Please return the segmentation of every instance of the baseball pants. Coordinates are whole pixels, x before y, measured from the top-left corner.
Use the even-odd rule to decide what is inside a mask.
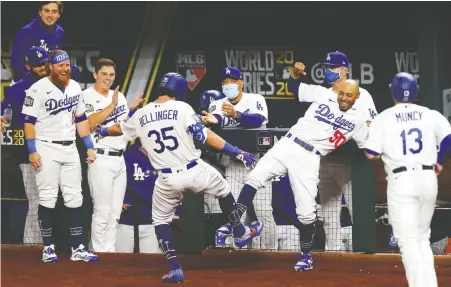
[[[149,224],[145,225],[139,225],[139,253],[163,253],[159,247],[158,241],[155,233],[155,229],[153,225]],[[115,246],[116,252],[125,253],[133,253],[135,244],[134,237],[134,226],[122,224],[119,224],[117,234]]]
[[[316,221],[316,201],[319,170],[320,160],[320,156],[306,150],[288,138],[284,137],[273,146],[260,160],[247,177],[246,183],[258,190],[276,176],[281,176],[288,173],[289,178],[294,197],[298,219],[304,224],[310,224]]]
[[[336,157],[332,155],[329,155],[321,158],[320,171],[319,175],[320,179],[318,188],[321,201],[321,208],[324,219],[325,243],[325,251],[345,251],[349,248],[343,244],[342,237],[340,216],[341,214],[342,204],[341,199],[343,194],[352,219],[352,193],[351,170],[350,164],[344,158]],[[349,240],[352,247],[352,233],[351,231]]]
[[[75,143],[68,146],[36,140],[36,146],[37,150],[41,157],[42,167],[35,169],[36,175],[36,184],[39,195],[39,204],[48,208],[55,208],[58,195],[58,187],[60,185],[65,206],[71,208],[77,208],[81,206],[83,202],[83,198],[81,184],[81,170],[79,154]]]
[[[152,217],[155,226],[163,224],[168,224],[171,222],[176,210],[176,206],[182,201],[184,192],[189,192],[198,193],[200,192],[212,195],[218,198],[222,198],[229,194],[231,187],[219,172],[201,159],[196,159],[197,164],[191,168],[184,167],[180,168],[172,168],[171,173],[167,173],[159,172],[155,185],[152,202]]]
[[[22,172],[23,179],[25,187],[25,190],[29,205],[25,225],[24,231],[24,235],[23,244],[39,244],[43,242],[40,230],[38,216],[39,197],[36,182],[36,177],[34,168],[29,164],[23,163],[19,165]]]
[[[294,251],[296,252],[300,250],[300,236],[299,231],[295,226],[289,225],[284,225],[280,226],[277,226],[278,249],[278,250],[285,251]]]
[[[421,166],[413,170],[402,172],[395,174],[388,172],[387,181],[387,188],[388,210],[394,235],[397,240],[400,249],[408,283],[410,287],[437,287],[437,280],[435,270],[434,259],[429,240],[430,236],[430,226],[435,207],[438,189],[437,177],[433,170],[422,170]]]
[[[115,252],[115,243],[117,231],[127,184],[126,166],[123,156],[113,156],[102,154],[97,154],[97,158],[95,162],[89,165],[88,170],[88,178],[93,205],[93,211],[91,227],[91,241],[90,245],[93,250],[99,252]]]

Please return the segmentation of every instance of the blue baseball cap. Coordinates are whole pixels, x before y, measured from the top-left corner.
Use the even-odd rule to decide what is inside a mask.
[[[339,67],[348,67],[349,63],[347,56],[344,53],[336,51],[337,52],[331,52],[326,55],[326,59],[324,60],[323,65],[327,65]]]
[[[48,57],[48,53],[45,49],[41,47],[36,47],[34,46],[26,51],[25,62],[31,66],[37,67],[40,66],[44,65],[47,61]]]
[[[232,67],[225,67],[221,72],[223,78],[230,78],[238,80],[243,80],[243,77],[241,72],[238,68]]]

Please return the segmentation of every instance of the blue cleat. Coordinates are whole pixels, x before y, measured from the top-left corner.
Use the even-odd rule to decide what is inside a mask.
[[[216,241],[216,245],[220,245],[223,246],[227,245],[226,241],[228,237],[232,236],[232,229],[230,223],[227,223],[216,230],[216,237],[215,235]]]
[[[305,253],[301,252],[300,256],[298,260],[298,261],[294,267],[294,270],[297,271],[307,271],[313,269],[313,261],[311,253]]]
[[[234,239],[235,246],[239,248],[241,248],[248,244],[253,238],[260,235],[263,228],[263,223],[259,221],[257,221],[257,222],[248,227],[246,225],[245,228],[245,232],[243,236]]]
[[[183,283],[184,281],[184,274],[182,269],[180,267],[179,269],[171,270],[161,278],[161,281],[164,283]]]

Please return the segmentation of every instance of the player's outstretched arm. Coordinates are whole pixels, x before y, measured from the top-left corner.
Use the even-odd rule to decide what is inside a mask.
[[[114,91],[111,104],[106,107],[102,110],[89,115],[88,119],[91,133],[95,131],[97,127],[97,125],[99,125],[105,122],[107,118],[111,115],[117,106],[118,104],[118,100],[119,86],[117,86]]]
[[[256,163],[256,158],[253,154],[245,152],[234,146],[228,143],[222,138],[210,130],[205,127],[201,122],[197,122],[189,127],[188,130],[194,137],[195,139],[205,145],[205,143],[215,149],[224,153],[228,155],[236,158],[243,162],[246,168],[253,168]]]
[[[289,92],[293,93],[296,99],[301,102],[311,102],[319,100],[319,98],[327,89],[319,85],[308,85],[302,83],[301,76],[306,76],[305,68],[306,68],[304,64],[300,62],[296,62],[290,72],[290,78],[288,79],[287,88]]]
[[[35,126],[34,124],[29,122],[25,122],[24,125],[24,131],[28,149],[29,153],[29,161],[32,167],[36,168],[40,168],[42,165],[41,157],[36,148],[36,139]]]

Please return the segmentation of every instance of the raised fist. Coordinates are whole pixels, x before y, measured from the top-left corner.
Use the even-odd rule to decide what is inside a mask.
[[[291,69],[291,74],[292,78],[297,79],[302,75],[306,75],[305,70],[305,66],[304,64],[300,62],[296,62],[294,65],[293,69]]]

